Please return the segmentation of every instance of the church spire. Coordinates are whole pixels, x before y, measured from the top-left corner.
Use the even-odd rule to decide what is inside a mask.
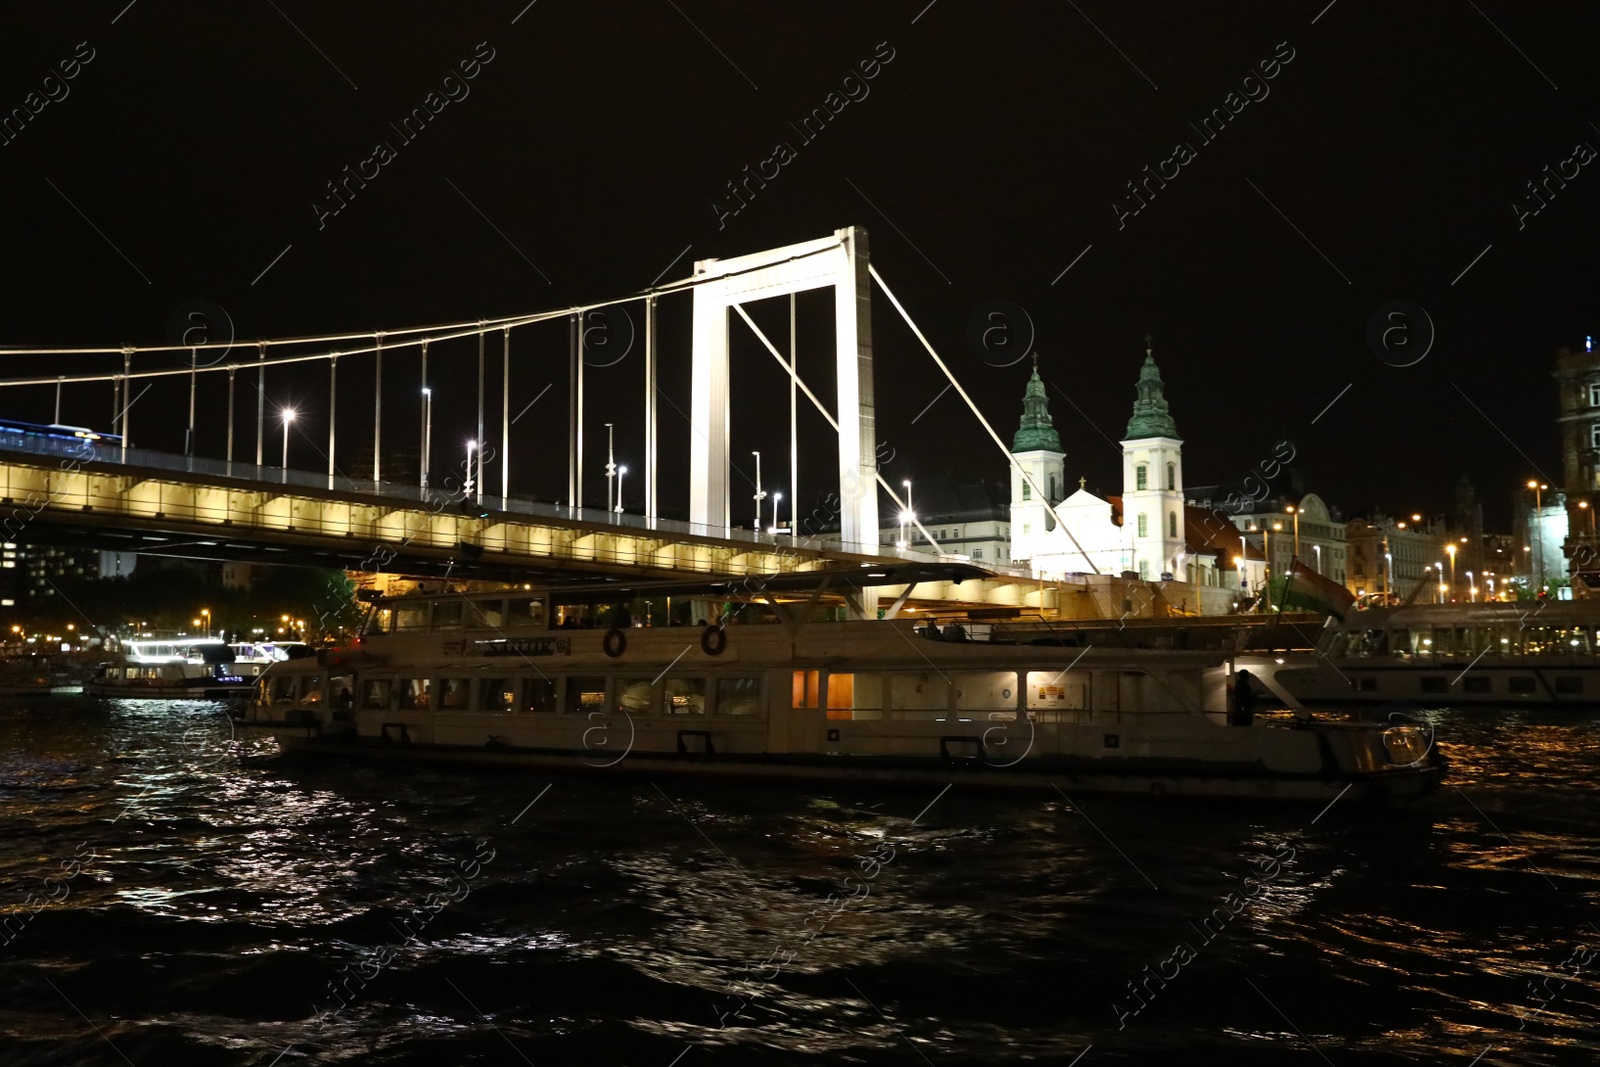
[[[1033,369],[1023,399],[1024,412],[1017,432],[1014,437],[1012,449],[1013,453],[1042,450],[1060,453],[1063,449],[1049,413],[1045,387],[1037,371],[1038,356],[1035,352]]]
[[[1137,387],[1137,396],[1125,438],[1132,440],[1156,437],[1177,438],[1176,424],[1169,412],[1168,404],[1164,396],[1164,383],[1153,357],[1153,338],[1146,334],[1146,357],[1142,366]]]

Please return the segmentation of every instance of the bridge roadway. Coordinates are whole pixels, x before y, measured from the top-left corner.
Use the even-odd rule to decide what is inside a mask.
[[[636,580],[790,572],[817,567],[825,562],[879,566],[895,562],[935,560],[926,553],[693,526],[685,522],[570,508],[529,499],[486,497],[479,507],[461,495],[423,491],[419,486],[354,480],[315,473],[103,445],[81,446],[23,437],[0,444],[0,538],[206,559],[338,567],[348,569],[550,583],[619,575]]]

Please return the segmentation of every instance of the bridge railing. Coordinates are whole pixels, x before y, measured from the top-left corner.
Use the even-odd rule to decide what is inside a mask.
[[[645,535],[680,535],[744,543],[778,553],[789,547],[812,553],[844,553],[927,562],[941,558],[934,554],[890,545],[853,543],[831,538],[802,537],[648,517],[637,514],[578,508],[521,497],[484,496],[480,504],[447,478],[448,491],[407,483],[352,478],[336,473],[331,479],[324,473],[134,448],[124,450],[118,445],[59,441],[40,436],[0,434],[0,454],[7,452],[59,458],[65,470],[72,461],[122,465],[131,468],[170,471],[255,492],[290,487],[367,498],[373,503],[392,504],[403,501],[437,512],[450,508],[542,518],[558,519]]]

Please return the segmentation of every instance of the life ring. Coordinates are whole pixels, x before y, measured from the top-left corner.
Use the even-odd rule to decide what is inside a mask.
[[[626,649],[627,639],[623,631],[617,628],[611,628],[605,633],[602,644],[603,650],[608,657],[615,658],[621,656]]]
[[[721,655],[726,646],[727,638],[725,630],[719,626],[708,626],[703,630],[700,643],[702,650],[706,655],[715,656]]]

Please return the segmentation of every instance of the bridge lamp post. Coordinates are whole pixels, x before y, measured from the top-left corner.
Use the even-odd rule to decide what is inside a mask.
[[[473,475],[474,471],[473,463],[474,451],[478,442],[474,440],[467,440],[466,445],[466,475],[464,487],[464,495],[470,498],[474,491],[475,484]]]
[[[769,532],[775,535],[778,531],[779,515],[779,504],[783,495],[781,491],[775,491],[773,494],[773,516],[771,528]]]
[[[768,496],[762,488],[761,473],[761,452],[752,450],[752,454],[755,458],[756,476],[755,480],[756,488],[754,499],[756,506],[755,521],[752,529],[754,533],[759,533],[762,508],[762,501]]]
[[[624,465],[617,468],[616,497],[614,511],[617,515],[623,513],[622,495],[623,481],[623,477],[626,473],[628,468]]]
[[[1450,562],[1450,575],[1449,586],[1451,599],[1453,598],[1455,589],[1456,579],[1456,560],[1457,548],[1454,544],[1445,546]]]
[[[620,511],[620,489],[616,482],[617,467],[614,455],[614,423],[605,423],[608,434],[608,461],[605,468],[605,474],[607,481],[607,511]]]
[[[423,401],[424,425],[422,447],[422,454],[420,462],[420,484],[422,489],[428,489],[429,469],[429,459],[431,451],[431,409],[432,393],[431,388],[423,387],[422,391]]]
[[[294,409],[285,407],[281,412],[283,440],[282,446],[281,475],[282,482],[286,484],[287,480],[287,469],[289,428],[296,415]]]
[[[1477,588],[1474,573],[1471,569],[1465,572],[1469,581],[1469,602],[1475,602]]]
[[[212,636],[211,621],[211,613],[208,608],[204,608],[200,611],[204,621],[206,636],[208,639]]]

